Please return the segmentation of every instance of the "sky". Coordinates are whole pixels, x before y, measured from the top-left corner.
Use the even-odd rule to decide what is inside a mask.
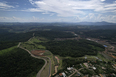
[[[0,22],[100,22],[104,21],[109,22],[116,23],[116,0],[0,0]]]

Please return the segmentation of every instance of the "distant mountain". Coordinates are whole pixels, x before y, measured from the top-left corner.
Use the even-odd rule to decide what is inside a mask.
[[[69,22],[50,22],[52,23],[48,22],[50,23],[46,22],[28,22],[24,23],[18,22],[0,22],[0,26],[1,24],[4,25],[18,25],[16,24],[21,25],[36,25],[40,24],[49,25],[55,25],[59,26],[63,25],[64,26],[77,25],[88,25],[93,26],[91,25],[96,26],[103,26],[108,25],[106,26],[111,25],[116,25],[116,23],[112,23],[103,21],[101,22],[75,22],[77,23],[71,22],[73,23]]]
[[[103,21],[101,22],[80,22],[76,24],[81,25],[90,25],[101,26],[104,25],[102,26],[107,25],[116,25],[116,23],[111,23]]]

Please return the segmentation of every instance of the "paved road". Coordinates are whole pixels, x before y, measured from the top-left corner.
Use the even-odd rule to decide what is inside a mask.
[[[47,58],[49,59],[49,73],[48,77],[51,77],[51,60],[48,56]]]
[[[35,58],[42,59],[46,62],[45,63],[41,70],[37,73],[36,77],[40,77],[40,75],[43,70],[47,64],[47,60],[43,58],[35,56],[28,50],[20,46],[21,42],[19,42],[18,46],[16,46],[27,51],[31,56]],[[49,73],[47,77],[51,77],[51,59],[49,57],[45,57],[49,59]],[[35,33],[33,33],[33,37],[32,38],[34,37]],[[32,42],[30,40],[31,38],[27,41],[29,41]]]
[[[40,77],[40,75],[42,71],[45,67],[47,64],[47,60],[43,58],[35,56],[28,50],[22,47],[18,47],[25,50],[31,55],[31,56],[35,58],[42,59],[46,62],[45,63],[41,70],[37,73],[36,77]],[[51,73],[51,59],[49,58],[50,63],[49,61],[50,64],[49,69],[49,76],[47,77],[50,77]]]

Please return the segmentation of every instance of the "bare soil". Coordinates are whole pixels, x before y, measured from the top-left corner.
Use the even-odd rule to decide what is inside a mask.
[[[59,59],[56,55],[55,58],[56,58],[58,63],[59,63]]]
[[[45,50],[35,50],[31,51],[32,54],[36,56],[45,56],[43,55],[45,52]]]

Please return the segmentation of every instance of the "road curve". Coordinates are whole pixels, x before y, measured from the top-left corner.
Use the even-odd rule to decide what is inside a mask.
[[[48,77],[51,77],[51,60],[48,56],[47,58],[49,59],[49,73]]]
[[[47,65],[47,62],[46,59],[39,57],[33,55],[30,51],[22,47],[20,47],[18,46],[19,48],[26,50],[31,56],[35,58],[38,58],[38,59],[43,59],[45,62],[44,66],[42,67],[42,69],[37,73],[36,77],[40,77],[40,75],[43,69],[45,68],[45,66]],[[49,76],[48,77],[50,77],[51,74],[51,70],[49,71]],[[51,68],[51,64],[50,64],[50,67],[49,68]],[[52,61],[49,59],[49,61]],[[50,62],[51,63],[51,62]]]

